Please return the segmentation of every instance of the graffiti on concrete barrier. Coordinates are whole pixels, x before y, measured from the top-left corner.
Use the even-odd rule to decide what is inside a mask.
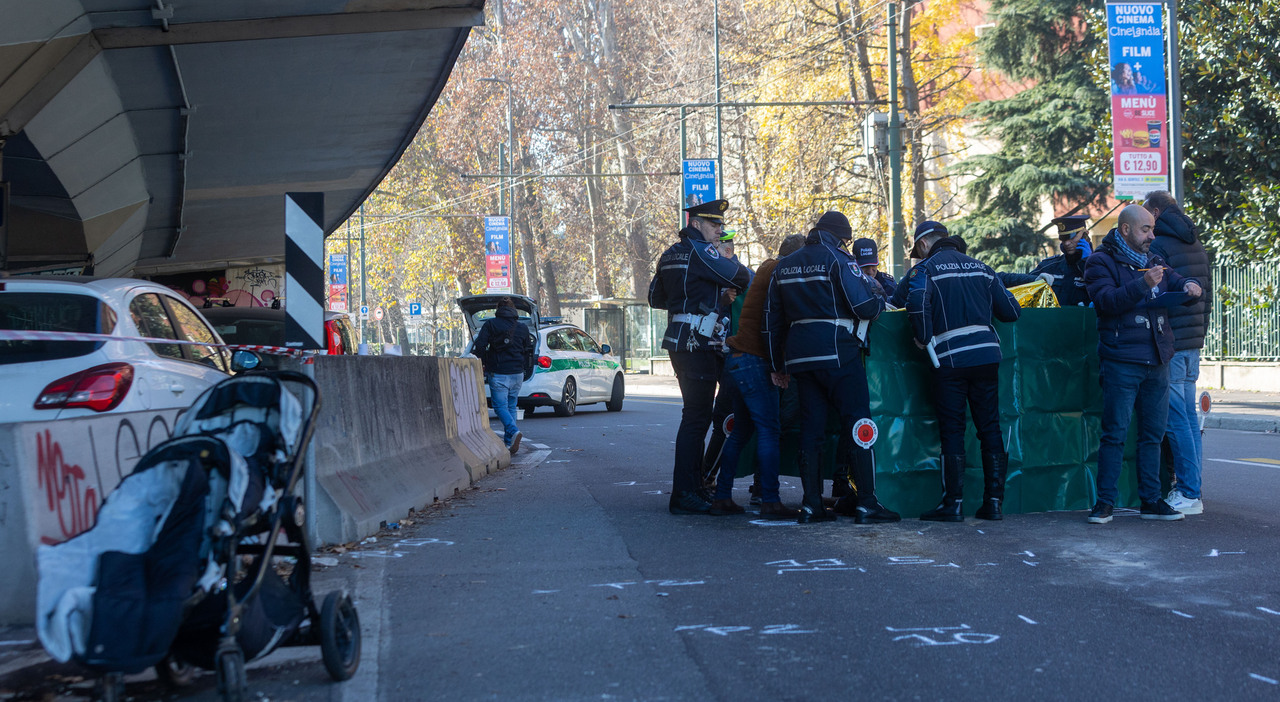
[[[47,429],[37,439],[37,480],[45,498],[43,505],[56,519],[59,532],[55,535],[40,533],[41,542],[47,544],[59,543],[84,531],[95,522],[99,504],[97,489],[86,481],[83,468],[79,465],[66,463],[62,447],[52,439],[51,433]]]
[[[132,472],[139,458],[169,437],[176,409],[160,412],[142,412],[17,425],[14,466],[20,470],[32,543],[49,544],[60,543],[81,533],[93,526],[103,501],[125,476]]]
[[[479,363],[449,362],[449,379],[454,411],[456,417],[458,436],[469,449],[477,456],[486,456],[489,452],[489,448],[483,438],[489,430],[479,375],[477,371]]]

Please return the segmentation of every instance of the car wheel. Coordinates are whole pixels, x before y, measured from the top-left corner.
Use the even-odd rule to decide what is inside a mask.
[[[606,404],[607,410],[611,412],[617,412],[622,410],[625,392],[623,375],[619,373],[615,377],[610,400]]]
[[[555,415],[562,417],[569,417],[574,415],[576,411],[577,401],[577,395],[576,382],[573,377],[568,377],[565,382],[561,402],[555,406]]]

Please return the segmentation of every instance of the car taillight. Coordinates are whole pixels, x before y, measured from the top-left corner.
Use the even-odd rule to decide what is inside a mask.
[[[132,384],[134,370],[131,365],[124,363],[112,363],[99,366],[62,378],[51,383],[41,392],[34,404],[34,409],[64,409],[84,407],[99,412],[107,411],[117,407],[127,394]]]
[[[325,329],[328,334],[327,355],[341,355],[345,353],[341,336],[336,322],[332,320],[325,322]]]
[[[551,366],[551,359],[546,356],[538,356],[537,362],[539,366],[545,369],[549,369]]]

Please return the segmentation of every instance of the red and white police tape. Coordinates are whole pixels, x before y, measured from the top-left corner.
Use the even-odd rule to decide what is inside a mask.
[[[274,355],[303,356],[320,354],[320,351],[296,349],[265,345],[221,344],[187,340],[75,332],[60,332],[25,330],[8,330],[0,329],[0,341],[128,341],[161,344],[195,345],[236,350],[245,350]]]

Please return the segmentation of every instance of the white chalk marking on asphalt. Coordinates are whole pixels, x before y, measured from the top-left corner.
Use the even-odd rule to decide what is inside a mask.
[[[1192,619],[1196,618],[1194,616],[1177,610],[1169,610],[1174,614],[1185,618]]]
[[[1027,565],[1033,567],[1035,567],[1039,564],[1036,562],[1032,562],[1025,560],[1021,561]]]
[[[550,594],[559,592],[559,590],[535,590],[530,594]]]
[[[1279,468],[1280,467],[1272,464],[1247,461],[1232,460],[1228,459],[1209,458],[1208,460],[1225,463],[1251,466],[1256,467]]]
[[[571,461],[568,459],[558,459],[556,460],[550,460],[544,461],[547,463],[566,463]]]
[[[447,545],[455,545],[452,541],[441,540],[436,538],[412,538],[402,540],[394,543],[393,546],[398,547],[404,546],[411,547],[419,547],[430,544]]]
[[[34,640],[8,640],[6,641],[0,641],[0,646],[12,646],[29,645],[37,642]]]
[[[769,527],[770,526],[798,526],[798,522],[791,520],[778,520],[756,519],[749,522],[750,524]]]
[[[1253,673],[1249,673],[1250,677],[1254,679],[1274,685],[1280,684],[1280,681]]]
[[[1033,552],[1027,551],[1021,552],[1015,555],[1024,555],[1024,554],[1030,558],[1035,558],[1035,554]]]
[[[1274,615],[1280,615],[1280,611],[1276,611],[1265,607],[1258,606],[1257,609],[1266,613]]]
[[[536,449],[541,450],[548,450],[550,447],[547,445],[536,443],[532,443],[531,446]]]
[[[985,534],[985,532],[984,531],[979,529],[979,530],[976,531],[980,534]]]
[[[702,629],[713,625],[684,625],[678,626],[673,630],[677,632],[687,630],[691,630]]]
[[[1025,622],[1034,625],[1039,623],[1023,615],[1018,614],[1018,617]]]
[[[378,700],[379,666],[384,639],[382,635],[384,628],[389,628],[389,609],[384,606],[384,594],[386,561],[378,560],[357,574],[354,597],[359,609],[367,613],[361,618],[362,642],[361,658],[357,674],[338,688],[340,700],[355,702]]]
[[[661,490],[655,490],[651,491],[643,491],[642,495],[643,494],[652,495],[661,495],[665,493]]]

